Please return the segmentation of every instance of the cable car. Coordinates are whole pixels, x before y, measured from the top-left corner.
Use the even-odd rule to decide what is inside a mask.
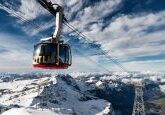
[[[38,0],[39,3],[53,15],[56,17],[55,23],[56,21],[55,31],[52,37],[47,38],[43,39],[40,40],[42,41],[34,46],[33,59],[33,67],[37,68],[50,69],[66,69],[70,66],[71,66],[72,61],[71,52],[70,46],[68,44],[64,44],[62,40],[59,40],[60,38],[62,27],[62,25],[65,19],[63,12],[63,11],[62,7],[57,4],[53,4],[50,2],[45,1],[47,0]]]
[[[70,46],[68,44],[58,43],[46,42],[43,42],[39,43],[34,46],[33,59],[33,67],[37,68],[50,69],[66,69],[70,66],[71,66],[72,61],[71,52]]]

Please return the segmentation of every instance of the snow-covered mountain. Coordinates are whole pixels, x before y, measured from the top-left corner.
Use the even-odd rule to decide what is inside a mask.
[[[165,73],[155,73],[151,72],[139,73],[134,73],[130,74],[123,72],[114,72],[106,74],[102,73],[85,73],[73,72],[75,73],[65,74],[43,73],[26,73],[22,74],[4,73],[0,73],[0,109],[3,115],[9,115],[14,113],[14,115],[40,115],[45,114],[49,115],[58,114],[65,114],[88,115],[92,115],[96,114],[101,115],[126,115],[123,113],[127,113],[127,115],[131,115],[133,103],[134,97],[134,87],[130,82],[141,81],[145,84],[144,95],[145,100],[152,99],[153,96],[163,96],[165,92]],[[129,77],[132,76],[132,78]]]
[[[52,76],[49,74],[41,74],[39,78],[38,76],[40,75],[32,74],[28,74],[30,75],[25,74],[21,75],[10,74],[8,75],[2,75],[1,79],[0,88],[0,103],[4,105],[4,108],[6,105],[6,109],[9,109],[14,107],[17,109],[12,109],[8,111],[3,113],[5,115],[13,112],[17,112],[20,113],[20,111],[24,112],[29,114],[42,113],[43,110],[43,114],[47,113],[52,115],[52,113],[57,114],[77,114],[81,115],[96,114],[108,114],[113,113],[113,110],[111,106],[111,103],[107,101],[94,96],[86,91],[89,90],[85,84],[86,83],[81,83],[77,84],[77,81],[69,75],[58,75]]]

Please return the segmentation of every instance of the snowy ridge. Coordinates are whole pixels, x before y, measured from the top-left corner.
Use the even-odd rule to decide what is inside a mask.
[[[19,112],[26,112],[23,114],[31,115],[33,115],[29,113],[36,113],[40,111],[38,110],[34,110],[34,108],[42,109],[46,110],[52,114],[52,112],[55,114],[74,114],[74,113],[82,115],[93,114],[107,114],[111,112],[111,105],[108,101],[101,99],[99,99],[87,93],[85,94],[81,88],[85,87],[85,84],[81,83],[81,87],[78,86],[76,81],[71,76],[67,75],[59,75],[55,76],[51,76],[53,77],[48,76],[42,77],[39,79],[34,77],[30,77],[30,79],[24,79],[20,76],[8,81],[2,82],[0,83],[0,87],[3,91],[1,94],[0,104],[1,103],[8,106],[12,104],[19,106],[17,107],[19,108],[6,111],[10,113],[15,112],[21,113]],[[38,96],[38,84],[41,84],[39,92],[40,93]],[[6,112],[2,113],[6,115]],[[3,79],[4,81],[4,76]]]
[[[1,103],[0,109],[6,111],[1,115],[9,115],[15,112],[19,113],[23,112],[24,115],[40,115],[45,114],[49,115],[58,114],[67,114],[88,115],[92,115],[96,114],[101,115],[121,113],[126,113],[130,114],[132,109],[131,109],[133,102],[133,97],[134,91],[133,87],[130,83],[130,74],[123,72],[113,72],[108,74],[100,73],[84,73],[75,72],[68,74],[40,73],[32,73],[16,74],[8,73],[4,74],[0,74],[0,105]],[[132,73],[132,81],[142,81],[145,85],[147,90],[144,91],[145,97],[149,99],[155,95],[161,93],[159,92],[165,93],[165,73],[144,72],[142,73]],[[113,106],[114,102],[117,109]],[[118,110],[119,107],[122,110]],[[123,105],[120,104],[123,103]]]

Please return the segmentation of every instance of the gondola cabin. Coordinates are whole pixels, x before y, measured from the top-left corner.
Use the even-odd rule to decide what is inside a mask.
[[[55,20],[55,25],[56,23],[54,34],[53,32],[52,37],[41,39],[41,42],[37,44],[34,46],[33,59],[33,67],[37,68],[50,69],[66,69],[70,66],[71,66],[72,59],[71,54],[71,50],[69,45],[67,44],[63,44],[63,41],[60,40],[61,32],[63,24],[65,18],[63,12],[63,8],[57,4],[53,4],[50,2],[45,1],[47,0],[38,0],[39,3],[52,14],[56,17]]]
[[[39,43],[34,46],[33,59],[33,67],[37,68],[50,69],[66,69],[70,66],[71,66],[72,61],[71,52],[70,46],[68,44],[58,43],[46,42],[43,42]]]

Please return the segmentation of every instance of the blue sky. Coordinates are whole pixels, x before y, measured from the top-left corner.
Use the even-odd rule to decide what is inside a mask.
[[[108,52],[107,54],[111,56],[125,67],[129,71],[164,71],[165,69],[165,5],[165,0],[50,0],[54,3],[58,3],[64,8],[64,12],[68,22],[89,38],[85,40],[75,34],[75,33],[65,26],[63,28],[62,39],[71,45],[73,56],[73,65],[66,71],[70,71],[105,72],[105,68],[111,71],[121,71],[121,69],[111,62],[106,56],[101,53],[102,50]],[[32,68],[32,59],[33,45],[37,43],[42,38],[51,36],[54,31],[54,17],[44,9],[34,0],[1,0],[0,3],[0,64],[0,72],[15,71],[13,72],[33,71],[37,70]]]

